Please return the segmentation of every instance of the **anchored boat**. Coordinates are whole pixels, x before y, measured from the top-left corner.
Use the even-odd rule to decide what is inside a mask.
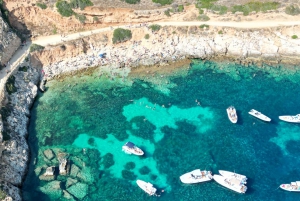
[[[298,114],[294,116],[287,115],[283,116],[279,116],[279,119],[287,122],[296,123],[300,123],[300,114]]]
[[[282,184],[281,183],[280,188],[287,191],[300,192],[300,181],[295,181],[297,182],[291,182],[291,184]]]
[[[234,177],[226,177],[219,175],[213,175],[213,178],[216,182],[225,187],[239,193],[245,193],[247,189],[247,187],[238,179]]]
[[[138,186],[148,194],[151,196],[156,195],[156,193],[157,189],[153,187],[153,185],[151,183],[143,181],[144,180],[137,180],[136,182]]]
[[[265,115],[258,111],[254,109],[251,109],[248,113],[253,116],[264,121],[269,122],[271,121],[271,119]]]
[[[203,182],[212,180],[212,175],[211,171],[205,171],[207,170],[202,171],[199,169],[197,169],[190,172],[186,173],[181,176],[180,175],[180,179],[182,183],[191,184]]]
[[[122,150],[126,153],[129,154],[142,155],[145,153],[133,143],[131,142],[127,142],[126,144],[122,146]]]
[[[233,123],[237,123],[238,119],[237,112],[236,114],[236,110],[233,106],[229,106],[231,107],[228,107],[226,111],[227,111],[228,116],[229,120]]]

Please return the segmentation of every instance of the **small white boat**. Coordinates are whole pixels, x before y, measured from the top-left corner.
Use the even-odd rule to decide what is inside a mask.
[[[197,169],[190,172],[186,173],[181,176],[180,175],[180,179],[182,183],[191,184],[203,182],[212,180],[212,175],[211,171],[205,171],[207,170],[202,171],[199,169]]]
[[[287,116],[279,116],[279,119],[287,122],[296,123],[300,123],[300,114],[298,114],[294,116],[285,115]]]
[[[153,185],[151,183],[140,180],[137,180],[136,182],[138,186],[148,194],[151,196],[156,195],[156,193],[157,189],[153,187]]]
[[[295,181],[297,182],[291,182],[291,184],[282,184],[281,183],[280,188],[287,191],[300,192],[300,181]]]
[[[135,144],[131,142],[127,142],[126,144],[122,146],[122,150],[126,153],[128,154],[143,155],[144,153],[141,149],[136,146],[135,145]]]
[[[228,116],[229,120],[233,123],[237,123],[238,119],[237,112],[236,114],[236,110],[233,106],[229,106],[231,107],[228,107],[226,111],[227,111]]]
[[[223,176],[227,178],[231,178],[233,177],[241,181],[241,183],[246,184],[247,182],[246,183],[247,177],[245,175],[237,174],[238,173],[223,170],[219,170],[219,173]]]
[[[234,177],[228,178],[225,177],[220,175],[213,175],[213,178],[216,182],[225,187],[239,193],[245,193],[247,189],[247,187],[239,180]]]
[[[271,121],[271,119],[265,115],[258,111],[254,109],[251,109],[248,113],[253,116],[264,121],[269,122]]]

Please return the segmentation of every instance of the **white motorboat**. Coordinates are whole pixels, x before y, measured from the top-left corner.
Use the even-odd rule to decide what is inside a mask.
[[[128,154],[143,155],[144,153],[141,149],[136,146],[135,145],[135,144],[131,142],[127,142],[126,144],[122,146],[122,150],[126,153]]]
[[[228,107],[226,111],[227,111],[228,116],[229,120],[233,123],[237,123],[238,119],[237,112],[236,114],[236,110],[233,106],[229,106],[231,107]]]
[[[296,123],[300,123],[300,114],[298,114],[294,116],[285,115],[287,116],[279,116],[279,119],[287,122]]]
[[[282,184],[281,183],[280,188],[287,191],[300,192],[300,181],[295,181],[297,182],[291,182],[291,184]]]
[[[240,180],[235,178],[235,177],[228,178],[220,175],[213,175],[213,179],[218,183],[223,186],[227,188],[237,192],[240,193],[245,193],[247,189],[247,188]]]
[[[151,183],[140,180],[137,180],[136,182],[138,186],[148,194],[151,196],[156,195],[156,193],[157,189],[153,187],[153,185]]]
[[[265,115],[258,111],[254,109],[251,109],[248,113],[253,116],[264,121],[269,122],[271,121],[271,119]]]
[[[219,173],[223,176],[227,178],[231,178],[233,177],[241,181],[241,183],[246,184],[247,182],[246,183],[247,177],[245,175],[237,174],[238,173],[223,170],[219,170]]]
[[[212,175],[211,171],[205,171],[207,170],[202,171],[199,169],[197,169],[190,172],[186,173],[181,176],[180,175],[180,179],[182,183],[191,184],[203,182],[212,180]]]

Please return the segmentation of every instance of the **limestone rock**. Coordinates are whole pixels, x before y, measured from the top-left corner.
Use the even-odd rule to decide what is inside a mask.
[[[52,197],[52,199],[58,199],[62,197],[63,192],[61,188],[61,182],[59,181],[53,181],[48,183],[42,187],[39,188],[40,191]]]
[[[70,176],[75,177],[73,178],[77,177],[78,172],[79,174],[80,168],[79,167],[73,164],[72,163],[70,170]]]
[[[74,197],[69,193],[65,190],[63,190],[63,197],[67,199],[67,200],[74,201],[75,201]]]
[[[68,188],[67,189],[68,192],[78,199],[82,199],[87,195],[88,191],[88,185],[83,183],[77,183]]]
[[[83,182],[88,183],[93,183],[94,181],[94,176],[93,176],[90,168],[89,167],[85,167],[78,173],[77,178],[81,179]]]
[[[68,188],[74,184],[76,184],[78,181],[75,179],[71,179],[73,178],[68,177],[66,183],[66,188]]]
[[[44,172],[44,176],[53,176],[55,172],[55,166],[52,166],[47,168],[45,174]]]
[[[45,156],[48,160],[52,160],[55,156],[52,150],[50,149],[48,149],[43,152]]]

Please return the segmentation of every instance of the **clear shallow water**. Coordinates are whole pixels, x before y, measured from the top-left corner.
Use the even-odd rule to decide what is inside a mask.
[[[300,151],[300,126],[278,121],[278,115],[299,114],[300,99],[299,86],[300,77],[296,68],[289,67],[289,71],[284,71],[282,67],[245,67],[221,63],[195,61],[194,65],[177,70],[168,76],[157,73],[153,76],[141,74],[140,78],[128,78],[124,83],[120,77],[112,81],[104,76],[99,77],[97,72],[94,76],[68,79],[63,82],[50,82],[48,91],[38,97],[32,110],[29,141],[32,152],[32,159],[27,179],[23,188],[24,200],[63,200],[69,195],[65,190],[83,200],[234,200],[299,200],[299,194],[285,192],[277,188],[282,183],[300,180],[300,160],[298,156]],[[244,195],[240,195],[222,187],[213,181],[196,185],[184,185],[179,182],[179,175],[198,168],[210,170],[215,174],[221,169],[237,172],[248,176],[248,192]],[[38,179],[47,166],[58,165],[57,157],[48,160],[43,152],[50,149],[57,156],[61,153],[68,153],[71,166],[70,174],[66,176],[58,176],[54,179],[61,182],[55,183]],[[150,197],[135,185],[135,179],[145,180],[166,191],[161,197]],[[127,155],[121,151],[121,146],[128,141],[132,141],[145,151],[145,157]],[[248,115],[248,111],[254,108],[272,118],[272,123],[265,123]],[[226,108],[233,104],[238,111],[239,121],[235,126],[227,119]]]

